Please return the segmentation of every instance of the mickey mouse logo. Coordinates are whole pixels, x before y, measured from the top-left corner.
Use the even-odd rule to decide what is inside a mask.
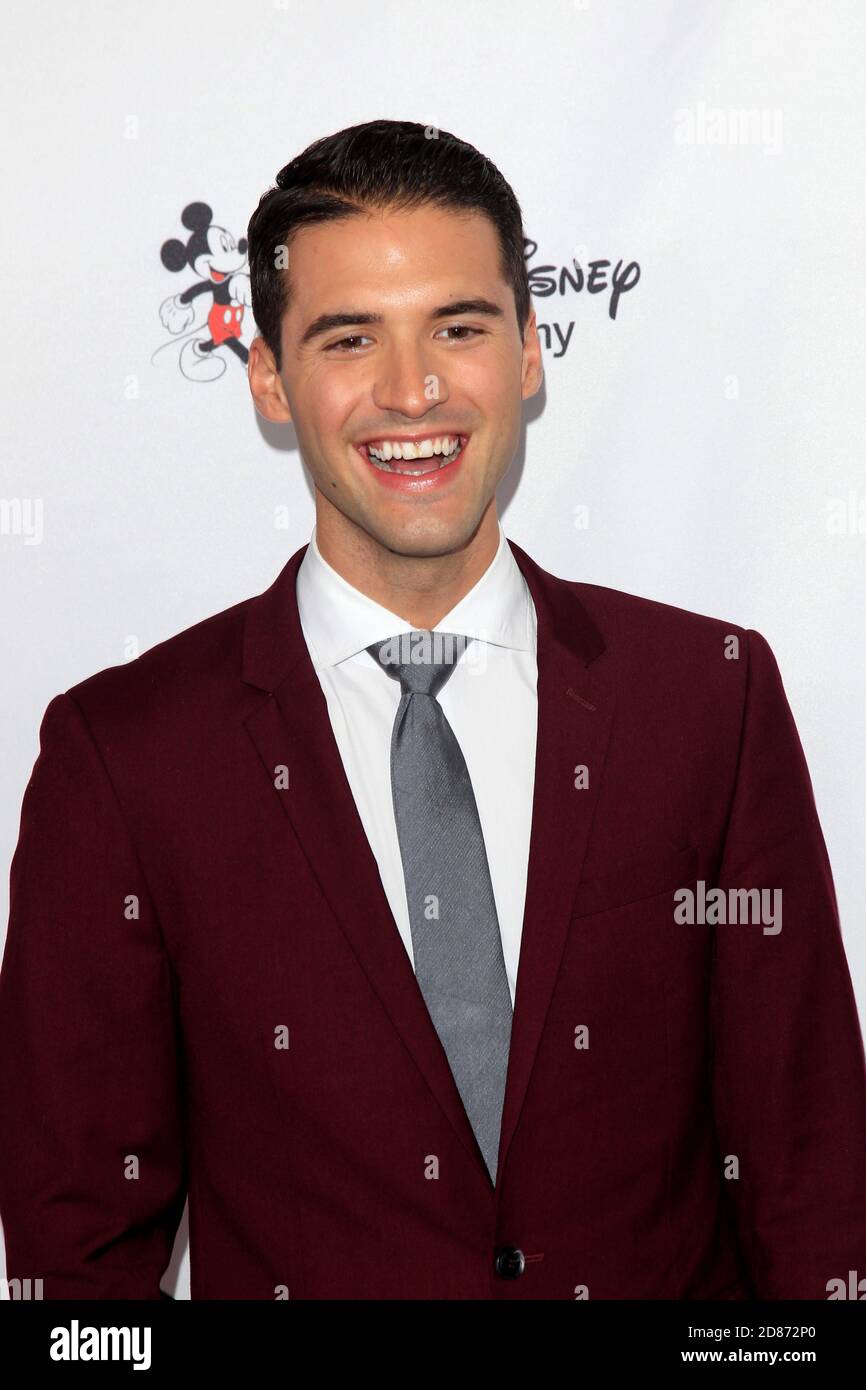
[[[251,279],[245,268],[248,263],[246,238],[236,239],[230,231],[214,223],[211,206],[202,202],[192,202],[183,209],[180,222],[191,232],[187,242],[173,237],[163,243],[160,254],[163,265],[171,272],[179,273],[190,268],[197,279],[181,292],[164,300],[159,311],[162,324],[174,336],[181,335],[195,323],[196,315],[195,300],[205,294],[212,298],[205,325],[200,322],[185,340],[179,356],[180,371],[191,381],[212,381],[221,376],[227,367],[223,349],[231,350],[245,366],[248,360],[248,350],[240,340],[245,307],[251,305]]]

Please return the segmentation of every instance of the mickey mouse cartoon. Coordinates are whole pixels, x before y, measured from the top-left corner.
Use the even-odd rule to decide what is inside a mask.
[[[218,378],[225,370],[225,360],[214,356],[216,350],[224,345],[233,351],[245,366],[248,360],[248,350],[240,340],[244,308],[251,305],[250,275],[241,269],[247,265],[247,239],[237,241],[230,231],[213,223],[211,206],[202,202],[192,202],[183,209],[181,221],[191,234],[186,243],[176,238],[165,241],[160,252],[163,265],[174,273],[190,267],[200,279],[183,291],[163,301],[159,310],[162,324],[175,336],[190,327],[195,317],[194,298],[205,293],[212,293],[213,301],[207,319],[208,336],[203,333],[193,334],[182,347],[179,360],[181,372],[191,380],[208,381]]]

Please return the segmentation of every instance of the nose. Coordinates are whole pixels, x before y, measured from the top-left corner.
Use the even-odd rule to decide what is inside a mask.
[[[379,368],[373,391],[374,403],[380,411],[403,415],[410,418],[418,418],[426,414],[431,407],[448,399],[447,387],[441,372],[435,371],[433,362],[426,355],[421,344],[414,342],[391,343],[379,360]]]

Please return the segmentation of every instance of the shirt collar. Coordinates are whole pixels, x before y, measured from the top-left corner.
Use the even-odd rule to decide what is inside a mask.
[[[336,665],[379,641],[412,630],[412,625],[349,584],[321,555],[314,530],[297,572],[296,591],[300,623],[315,669]],[[432,630],[451,632],[515,650],[530,651],[532,639],[532,601],[529,591],[499,522],[499,544],[492,562],[473,587]]]

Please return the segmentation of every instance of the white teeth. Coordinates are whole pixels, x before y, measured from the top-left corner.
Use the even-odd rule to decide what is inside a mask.
[[[411,442],[400,443],[384,440],[379,447],[367,445],[368,457],[373,461],[388,462],[393,458],[401,461],[432,457],[439,454],[449,457],[456,453],[460,446],[459,436],[444,436],[423,440],[417,445]]]
[[[424,440],[417,444],[406,442],[402,444],[384,440],[378,448],[371,445],[367,445],[367,454],[370,462],[383,471],[400,472],[411,475],[419,475],[440,469],[452,460],[461,450],[460,438],[456,436],[444,436]],[[437,455],[441,455],[441,461],[432,463],[426,467],[412,468],[398,468],[389,466],[391,458],[404,462],[420,459],[432,459]]]

